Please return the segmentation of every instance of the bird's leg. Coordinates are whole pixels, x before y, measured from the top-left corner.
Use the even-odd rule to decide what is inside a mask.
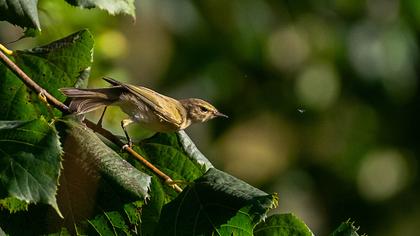
[[[121,121],[121,126],[124,132],[128,142],[128,146],[131,147],[132,147],[132,141],[128,134],[127,129],[126,131],[126,126],[127,126],[135,121],[132,120],[130,119],[125,119]]]
[[[100,117],[100,118],[97,123],[97,126],[102,127],[102,124],[103,118],[107,109],[107,106],[105,106],[105,107]]]

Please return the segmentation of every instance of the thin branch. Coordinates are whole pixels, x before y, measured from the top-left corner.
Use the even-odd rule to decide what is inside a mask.
[[[127,145],[123,147],[125,148],[124,149],[133,156],[140,160],[140,161],[155,173],[165,180],[165,183],[172,187],[173,188],[178,192],[182,192],[183,191],[171,178],[161,171],[139,154],[132,149],[132,148]]]
[[[170,186],[176,190],[178,192],[182,192],[182,189],[176,184],[174,184],[174,180],[172,179],[163,172],[161,171],[151,163],[148,161],[142,156],[132,149],[132,148],[125,144],[118,138],[110,132],[107,130],[90,121],[85,119],[84,122],[88,127],[98,133],[118,146],[122,147],[122,148],[136,158],[161,178]]]
[[[131,148],[126,145],[118,138],[114,134],[90,121],[85,119],[84,122],[87,126],[107,139],[122,148],[136,158],[150,169],[170,186],[178,192],[182,192],[182,189],[176,184],[174,184],[172,179],[161,171],[151,163]],[[3,53],[4,47],[0,49],[0,57],[4,64],[19,78],[30,88],[46,98],[48,103],[52,104],[56,108],[65,113],[69,115],[70,111],[68,107],[53,96],[40,86],[34,81],[12,61]]]

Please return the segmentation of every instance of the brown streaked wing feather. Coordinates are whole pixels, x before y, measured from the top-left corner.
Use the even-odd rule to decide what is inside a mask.
[[[182,106],[178,101],[172,98],[165,96],[154,91],[150,89],[143,87],[131,85],[126,85],[129,91],[136,95],[141,99],[153,109],[154,109],[161,118],[171,123],[173,123],[180,127],[184,121],[185,115],[185,111],[181,110]]]

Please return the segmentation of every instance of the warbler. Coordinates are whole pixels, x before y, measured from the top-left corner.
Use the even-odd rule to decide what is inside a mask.
[[[152,131],[159,132],[170,132],[182,130],[194,123],[202,123],[217,117],[229,117],[220,112],[211,104],[201,99],[195,98],[191,98],[178,100],[158,93],[148,88],[124,83],[118,81],[107,77],[102,78],[113,86],[112,87],[91,89],[65,88],[58,89],[64,94],[72,99],[69,105],[70,112],[77,114],[82,114],[104,107],[105,108],[99,121],[101,124],[107,106],[114,105],[119,107],[130,117],[121,121],[121,126],[127,138],[129,146],[132,146],[132,142],[126,130],[126,126],[134,122],[138,123],[143,127]]]

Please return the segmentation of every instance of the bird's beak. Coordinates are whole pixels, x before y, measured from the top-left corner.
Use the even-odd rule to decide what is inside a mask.
[[[230,118],[228,116],[222,113],[217,111],[217,113],[216,111],[214,115],[217,117],[219,117]]]

